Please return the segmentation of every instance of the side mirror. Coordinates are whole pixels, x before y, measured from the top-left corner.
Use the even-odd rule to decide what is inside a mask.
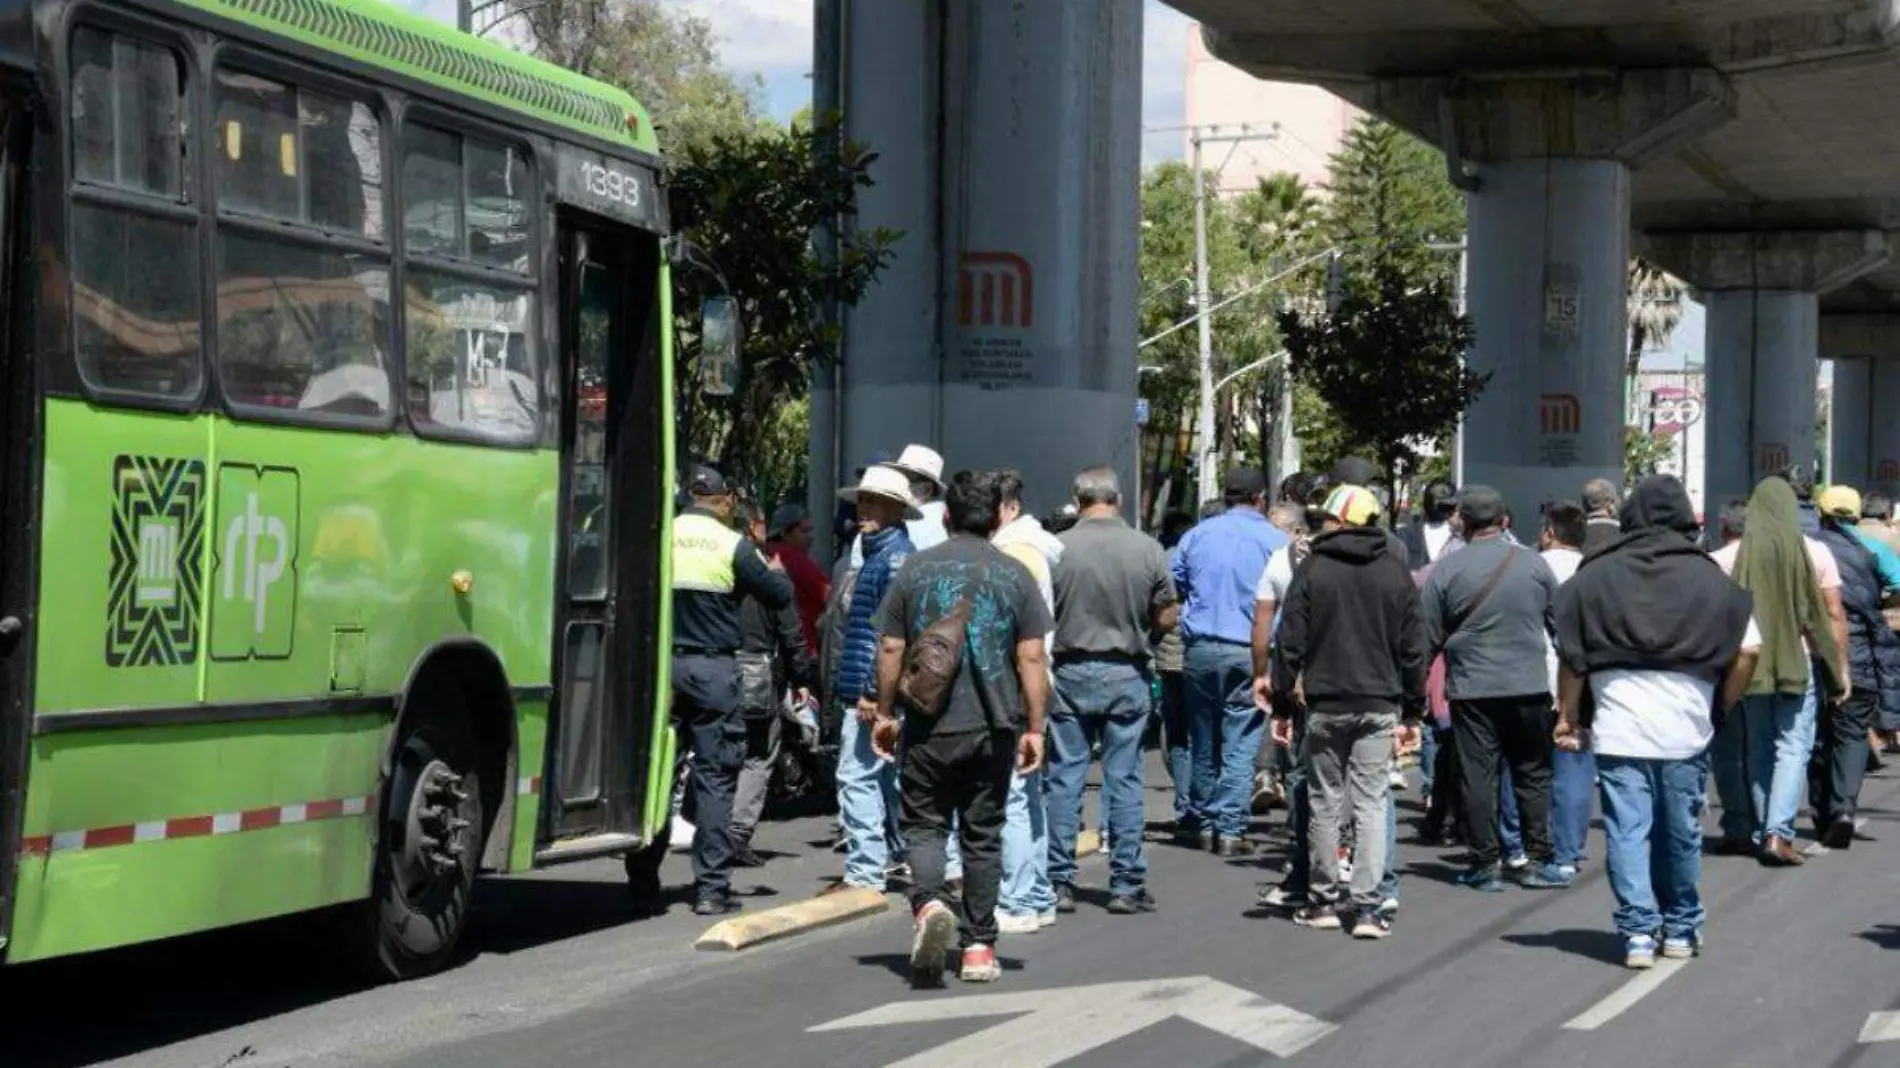
[[[741,326],[737,301],[729,295],[707,298],[702,305],[701,346],[702,389],[706,395],[724,397],[734,394],[738,384]]]

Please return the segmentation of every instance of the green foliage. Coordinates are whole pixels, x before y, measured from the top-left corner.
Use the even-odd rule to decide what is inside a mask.
[[[1456,283],[1459,263],[1456,253],[1445,248],[1460,243],[1466,230],[1464,196],[1448,180],[1443,155],[1397,127],[1375,119],[1365,119],[1355,126],[1331,162],[1331,197],[1324,224],[1329,242],[1342,250],[1341,261],[1348,287],[1366,290],[1376,286],[1380,272],[1393,272],[1414,284],[1437,281],[1449,292]]]
[[[1648,431],[1638,427],[1626,427],[1624,435],[1624,486],[1633,487],[1644,478],[1654,474],[1662,463],[1672,457],[1676,449],[1675,435],[1668,433]]]
[[[1304,316],[1290,309],[1279,317],[1295,376],[1310,386],[1337,418],[1341,438],[1351,449],[1368,451],[1396,482],[1411,477],[1424,447],[1450,437],[1459,415],[1481,391],[1486,379],[1465,369],[1459,360],[1474,335],[1469,319],[1455,313],[1450,293],[1441,280],[1416,284],[1397,269],[1382,269],[1371,288],[1352,287],[1331,316]]]
[[[750,481],[767,461],[760,448],[773,421],[763,417],[807,395],[813,363],[831,356],[840,333],[819,314],[826,300],[855,304],[890,260],[900,233],[886,228],[861,227],[847,231],[836,264],[823,264],[813,246],[812,233],[832,218],[855,218],[858,191],[872,184],[868,169],[875,157],[862,145],[841,139],[841,120],[831,115],[811,125],[712,136],[703,144],[689,144],[671,160],[668,194],[673,225],[717,271],[680,264],[675,268],[676,378],[679,394],[679,436],[687,451],[714,458],[742,481]],[[700,395],[698,316],[703,299],[724,293],[737,299],[742,321],[742,355],[735,394],[725,399]],[[821,162],[821,148],[832,162]]]

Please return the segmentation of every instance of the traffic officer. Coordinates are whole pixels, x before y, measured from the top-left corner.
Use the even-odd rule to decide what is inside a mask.
[[[792,604],[793,588],[781,565],[766,558],[757,545],[732,528],[736,501],[724,475],[712,466],[698,465],[690,472],[690,505],[677,516],[671,529],[673,618],[673,724],[686,732],[692,753],[689,798],[694,828],[695,913],[707,917],[739,910],[730,892],[730,872],[735,854],[729,826],[737,778],[743,764],[746,731],[740,708],[740,674],[735,655],[743,642],[739,616],[741,599],[751,595],[775,612]],[[657,886],[641,887],[636,877],[635,892],[658,890]]]

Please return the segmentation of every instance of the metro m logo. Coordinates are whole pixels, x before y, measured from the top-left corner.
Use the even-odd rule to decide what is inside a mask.
[[[1790,450],[1786,444],[1773,442],[1761,444],[1758,461],[1758,472],[1764,475],[1776,474],[1789,468],[1791,459]]]
[[[1875,481],[1884,484],[1900,482],[1900,460],[1890,459],[1881,459],[1876,466]]]
[[[958,326],[995,326],[1026,329],[1034,326],[1034,278],[1031,266],[1021,255],[1005,252],[963,252],[959,258],[957,305]]]
[[[282,659],[291,655],[294,632],[300,507],[300,478],[296,469],[227,464],[218,471],[214,583],[215,596],[211,618],[210,654],[213,660]]]
[[[1545,436],[1570,436],[1579,434],[1581,430],[1581,407],[1579,399],[1572,393],[1545,393],[1540,396],[1539,407],[1540,432]]]

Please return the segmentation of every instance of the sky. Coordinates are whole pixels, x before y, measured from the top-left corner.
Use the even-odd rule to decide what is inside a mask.
[[[813,6],[810,0],[664,0],[667,6],[707,18],[719,36],[721,60],[733,73],[761,78],[768,113],[783,121],[809,102]],[[1144,0],[1143,127],[1178,126],[1184,119],[1184,76],[1190,20],[1155,0]],[[1183,138],[1179,132],[1144,134],[1144,163],[1180,155]],[[450,24],[455,21],[455,0],[400,0],[411,8]]]

